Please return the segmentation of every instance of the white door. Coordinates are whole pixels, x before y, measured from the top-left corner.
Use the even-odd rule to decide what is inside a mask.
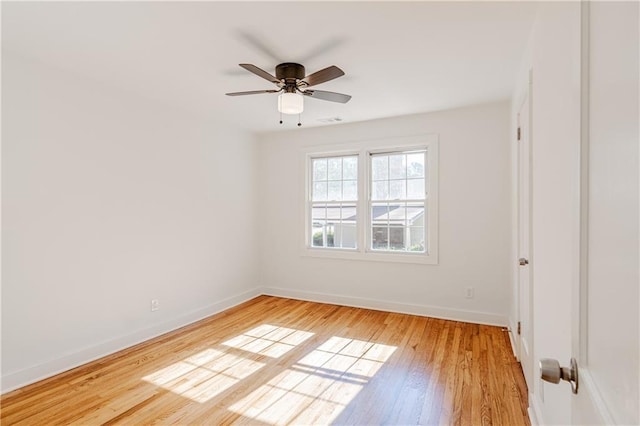
[[[585,2],[583,6],[583,43],[588,43],[588,48],[583,51],[583,123],[581,195],[581,274],[573,306],[573,353],[579,364],[580,387],[572,402],[572,423],[577,424],[640,424],[639,281],[639,126],[639,16],[640,8],[638,2]]]
[[[533,388],[533,348],[532,311],[531,307],[532,299],[531,285],[532,286],[530,262],[531,208],[531,194],[530,139],[529,135],[530,123],[529,91],[528,90],[518,114],[518,224],[518,256],[519,260],[518,279],[518,304],[519,308],[517,337],[518,337],[520,360],[526,382],[529,390]]]
[[[581,2],[581,24],[580,171],[575,190],[576,209],[571,222],[575,223],[575,256],[568,256],[562,260],[575,263],[571,293],[563,292],[562,305],[542,299],[540,309],[546,308],[554,328],[548,327],[546,339],[555,344],[549,345],[537,338],[536,343],[540,357],[569,357],[563,347],[566,342],[571,342],[571,354],[578,362],[578,388],[576,394],[571,394],[571,387],[564,381],[555,386],[545,382],[539,394],[544,422],[581,425],[590,424],[640,424],[640,347],[639,200],[639,78],[639,2]],[[569,367],[569,359],[557,359],[563,367]],[[565,277],[557,282],[558,286],[570,285]],[[562,315],[564,309],[570,310],[570,316]]]

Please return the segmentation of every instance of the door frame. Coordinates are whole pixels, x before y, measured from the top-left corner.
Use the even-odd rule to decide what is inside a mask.
[[[533,271],[532,264],[533,260],[532,225],[533,220],[532,211],[532,173],[533,169],[532,150],[532,70],[529,69],[526,88],[523,92],[516,116],[518,130],[521,124],[521,111],[527,105],[527,120],[525,129],[528,146],[528,155],[525,160],[528,164],[528,195],[529,199],[527,204],[528,214],[528,221],[527,225],[529,237],[527,258],[529,262],[528,269],[529,292],[528,309],[529,315],[527,319],[530,330],[528,349],[531,365],[522,365],[523,357],[522,338],[520,334],[515,333],[517,356],[526,379],[525,367],[529,370],[531,377],[531,383],[527,383],[528,393],[532,394],[534,377],[533,372],[533,357],[534,351],[533,328]],[[516,218],[517,222],[516,248],[516,277],[517,323],[523,323],[523,313],[521,307],[522,284],[520,277],[520,267],[517,262],[520,257],[521,229],[521,199],[523,195],[520,190],[521,168],[521,162],[520,158],[522,146],[520,140],[517,140],[516,159]]]

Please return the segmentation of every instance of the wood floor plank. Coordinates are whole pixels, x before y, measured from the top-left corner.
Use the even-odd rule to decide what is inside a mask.
[[[428,332],[428,319],[417,317],[413,320],[417,323],[413,330],[413,333],[407,343],[412,353],[411,359],[408,362],[407,368],[408,372],[407,377],[398,393],[402,397],[397,399],[387,419],[387,423],[392,424],[415,424],[419,421],[421,404],[425,397],[424,389],[428,383],[428,376],[424,370],[424,367],[428,362],[429,357],[433,354],[433,346],[426,335]],[[410,404],[405,403],[406,399],[413,402]]]
[[[260,296],[246,303],[183,328],[2,396],[0,418],[2,425],[193,424],[394,424],[529,425],[527,414],[527,391],[519,364],[512,355],[508,335],[500,328],[387,312],[264,296]]]

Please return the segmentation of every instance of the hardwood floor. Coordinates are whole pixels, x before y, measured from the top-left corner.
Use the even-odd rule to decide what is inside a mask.
[[[518,364],[512,355],[507,333],[499,328],[416,316],[261,296],[244,304],[181,329],[2,396],[1,419],[3,425],[16,424],[44,425],[59,424],[286,424],[483,424],[528,425],[524,379]]]

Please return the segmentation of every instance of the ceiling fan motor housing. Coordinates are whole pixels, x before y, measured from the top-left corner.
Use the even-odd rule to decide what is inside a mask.
[[[302,80],[305,76],[305,69],[303,65],[296,63],[282,63],[276,66],[276,78],[281,81],[284,79],[285,82],[289,83],[293,82],[294,83],[298,80]]]

